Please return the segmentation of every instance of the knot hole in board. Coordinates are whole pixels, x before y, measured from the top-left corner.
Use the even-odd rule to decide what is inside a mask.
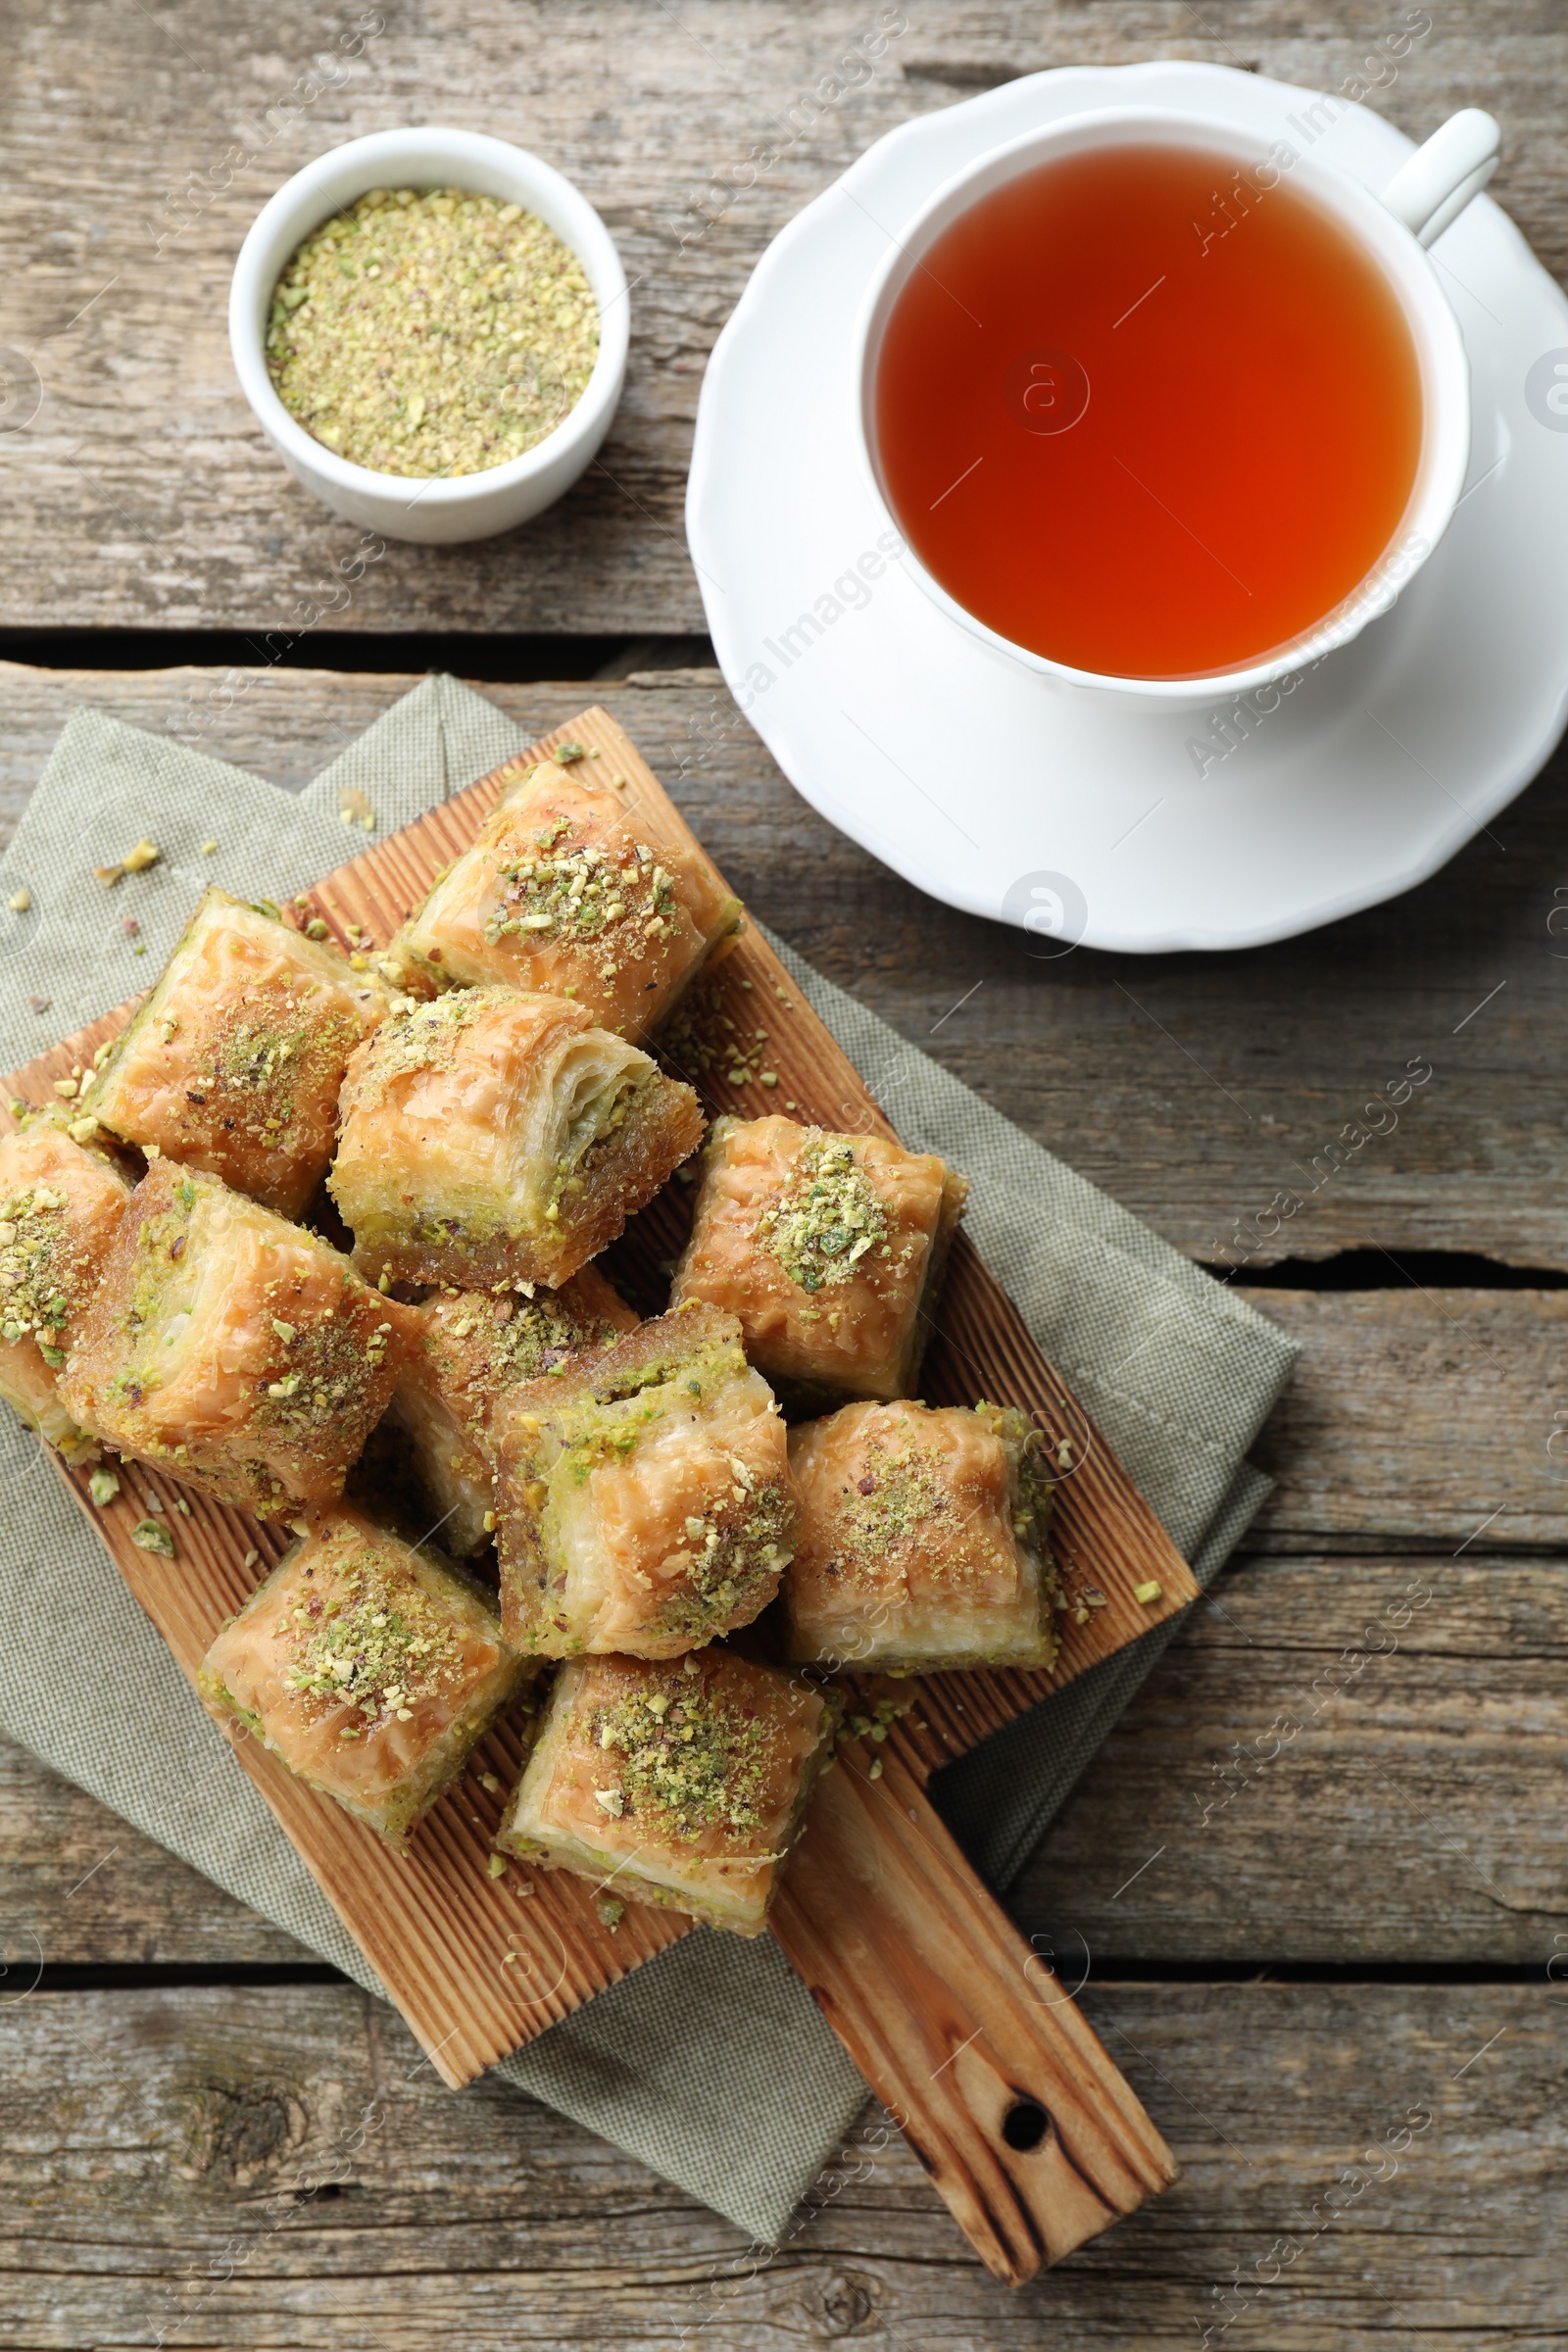
[[[1016,2152],[1025,2153],[1033,2152],[1041,2146],[1052,2127],[1052,2120],[1047,2110],[1034,2099],[1019,2098],[1010,2105],[1003,2119],[1002,2134],[1005,2144]]]

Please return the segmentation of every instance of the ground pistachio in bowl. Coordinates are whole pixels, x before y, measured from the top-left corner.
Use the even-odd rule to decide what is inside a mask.
[[[274,288],[267,335],[267,365],[277,394],[295,420],[333,453],[364,467],[406,477],[458,476],[505,465],[540,443],[572,408],[588,383],[599,350],[597,304],[581,263],[542,220],[515,204],[455,188],[372,190],[322,223],[297,248]]]

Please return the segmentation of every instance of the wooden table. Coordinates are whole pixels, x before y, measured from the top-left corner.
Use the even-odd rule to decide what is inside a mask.
[[[0,810],[13,819],[74,702],[154,727],[198,707],[206,749],[296,786],[432,662],[475,675],[532,732],[580,708],[590,672],[762,918],[1171,1240],[1235,1280],[1304,1343],[1303,1367],[1263,1444],[1279,1489],[1215,1597],[1182,1636],[1030,1865],[1013,1899],[1080,1996],[1186,2168],[1176,2190],[1017,2296],[986,2279],[899,2141],[824,2180],[786,2250],[758,2266],[727,2227],[565,2121],[506,2090],[442,2091],[397,2021],[74,1790],[11,1750],[0,1826],[0,2141],[9,2194],[0,2251],[0,2338],[20,2351],[136,2344],[510,2352],[522,2343],[774,2352],[840,2339],[904,2352],[1057,2345],[1286,2352],[1560,2344],[1568,2326],[1561,1982],[1567,1975],[1568,1246],[1562,1177],[1567,760],[1421,892],[1305,940],[1233,958],[1028,960],[1014,937],[926,903],[826,828],[790,792],[688,639],[703,623],[679,524],[683,469],[703,357],[766,238],[872,137],[897,122],[1040,66],[1190,54],[1335,87],[1404,17],[1333,1],[1304,21],[1282,0],[909,7],[870,67],[837,66],[890,11],[750,0],[604,5],[392,0],[339,87],[281,109],[295,79],[368,13],[159,0],[42,0],[8,24],[4,330],[38,369],[37,416],[0,436],[7,540],[0,603]],[[342,610],[302,630],[298,612],[352,538],[284,480],[252,430],[225,360],[222,288],[242,226],[276,180],[330,141],[406,119],[457,120],[542,148],[601,205],[636,276],[632,378],[601,469],[535,531],[472,551],[391,551]],[[1549,0],[1470,1],[1418,39],[1377,103],[1415,133],[1473,99],[1504,122],[1500,194],[1550,267],[1568,267],[1568,25]],[[1432,1066],[1393,1132],[1348,1154],[1274,1240],[1234,1242],[1410,1061]],[[176,212],[166,201],[240,143],[258,159]],[[348,2161],[341,2140],[375,2088],[389,2126]],[[1410,2142],[1376,2180],[1362,2151],[1406,2130]],[[248,662],[220,703],[213,662]]]

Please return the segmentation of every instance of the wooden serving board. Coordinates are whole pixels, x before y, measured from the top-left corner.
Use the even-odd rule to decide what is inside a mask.
[[[993,2273],[1016,2282],[1080,2244],[1175,2178],[1170,2154],[1071,2001],[968,1867],[926,1794],[930,1773],[1197,1596],[1195,1580],[1109,1448],[1035,1347],[1015,1309],[961,1234],[953,1252],[921,1381],[928,1401],[1017,1403],[1071,1456],[1058,1492],[1053,1541],[1070,1594],[1095,1591],[1098,1604],[1067,1616],[1054,1671],[956,1673],[896,1686],[904,1710],[880,1741],[853,1740],[820,1786],[776,1903],[771,1930]],[[446,2082],[460,2086],[690,1931],[683,1917],[628,1901],[612,1929],[587,1882],[511,1865],[503,1879],[488,1876],[489,1844],[521,1760],[519,1731],[504,1721],[419,1830],[407,1860],[291,1776],[255,1739],[229,1731],[235,1751]],[[710,975],[671,1046],[713,1112],[782,1110],[832,1128],[894,1134],[874,1096],[753,930]],[[98,1511],[81,1475],[58,1465],[127,1584],[191,1680],[210,1642],[291,1540],[139,1465],[122,1464],[120,1496]],[[340,943],[384,946],[440,869],[466,848],[502,787],[491,775],[339,868],[294,904],[301,923],[320,915]],[[531,747],[531,760],[571,739],[594,756],[596,776],[624,778],[626,800],[682,822],[625,734],[597,708]],[[616,1250],[613,1269],[644,1306],[675,1246],[690,1201],[672,1185]],[[5,1092],[33,1104],[129,1017],[125,1005],[14,1073]],[[131,1529],[160,1514],[176,1541],[173,1560],[135,1547]],[[1162,1590],[1152,1606],[1132,1597],[1151,1579]]]

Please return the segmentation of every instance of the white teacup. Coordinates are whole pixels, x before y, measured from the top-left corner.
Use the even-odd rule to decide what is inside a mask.
[[[1264,188],[1285,177],[1335,220],[1381,270],[1404,315],[1417,356],[1423,418],[1420,456],[1404,515],[1379,562],[1349,596],[1306,630],[1239,668],[1175,678],[1121,677],[1074,668],[1007,639],[961,606],[905,544],[901,564],[946,614],[1003,656],[1067,688],[1089,690],[1152,711],[1227,702],[1306,665],[1352,638],[1392,602],[1440,541],[1461,494],[1470,449],[1469,370],[1457,320],[1425,250],[1493,176],[1501,137],[1493,117],[1472,108],[1456,114],[1417,151],[1380,194],[1310,155],[1226,121],[1151,106],[1089,112],[1024,135],[983,156],[939,188],[891,249],[866,293],[855,347],[858,439],[863,472],[877,508],[898,537],[905,537],[885,486],[876,451],[873,392],[883,337],[898,297],[937,238],[977,202],[1026,170],[1090,150],[1175,144],[1221,155]]]

